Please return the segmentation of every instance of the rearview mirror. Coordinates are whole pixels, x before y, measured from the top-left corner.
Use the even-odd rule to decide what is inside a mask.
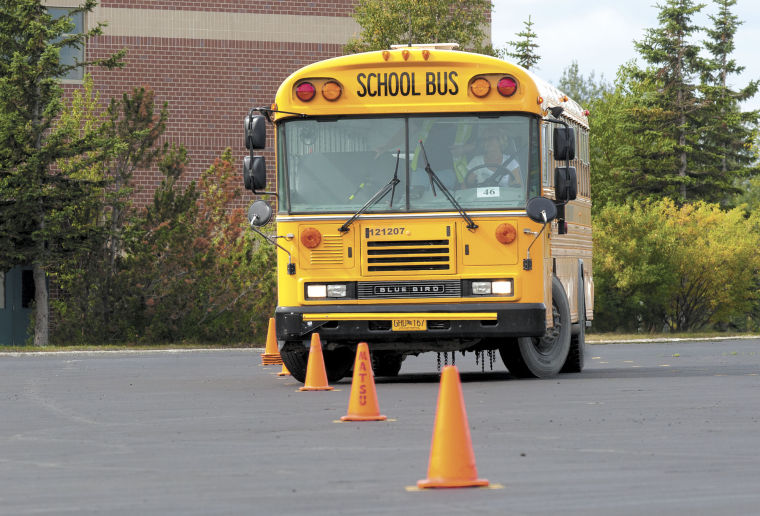
[[[557,167],[555,170],[555,197],[557,201],[568,201],[576,199],[577,195],[577,176],[575,167]]]
[[[266,225],[271,221],[273,212],[271,207],[265,200],[257,200],[251,204],[248,210],[248,219],[251,225],[259,227]]]
[[[266,185],[266,167],[265,158],[262,156],[244,156],[243,171],[243,178],[245,188],[252,191],[264,189]]]
[[[555,127],[553,135],[553,152],[555,160],[571,160],[575,158],[575,135],[574,128],[570,127]]]
[[[544,197],[534,197],[529,200],[526,206],[526,212],[528,216],[532,221],[543,224],[547,224],[556,218],[557,214],[557,208],[553,201]]]
[[[261,115],[249,115],[245,117],[244,125],[245,135],[245,145],[248,150],[257,150],[264,149],[266,145],[266,124],[265,117]]]

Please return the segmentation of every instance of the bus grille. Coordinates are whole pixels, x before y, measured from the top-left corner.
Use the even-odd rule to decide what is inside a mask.
[[[461,297],[462,289],[460,280],[451,280],[437,281],[433,280],[431,281],[403,281],[381,282],[359,282],[357,286],[357,295],[358,299],[364,299],[383,298],[388,299],[421,298]]]
[[[413,271],[447,271],[451,270],[450,257],[450,248],[448,239],[440,240],[410,240],[388,241],[372,241],[366,242],[367,264],[367,271],[372,272]]]
[[[341,236],[337,235],[323,235],[320,249],[312,250],[310,254],[310,264],[313,266],[339,265],[343,263],[343,259],[344,251]]]

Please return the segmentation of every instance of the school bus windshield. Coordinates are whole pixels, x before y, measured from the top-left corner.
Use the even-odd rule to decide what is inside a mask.
[[[294,119],[278,124],[278,174],[282,192],[280,210],[294,213],[355,212],[396,175],[400,181],[394,191],[369,208],[367,212],[446,211],[454,208],[437,187],[433,188],[426,167],[426,155],[431,168],[466,211],[522,208],[530,197],[539,195],[540,187],[538,152],[538,118],[524,115],[507,114],[483,116],[466,115],[448,116],[345,117],[325,119]]]

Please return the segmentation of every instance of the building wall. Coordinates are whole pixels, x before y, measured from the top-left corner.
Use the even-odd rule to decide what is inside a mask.
[[[103,0],[84,22],[88,28],[100,22],[108,23],[102,35],[89,41],[86,50],[86,60],[103,58],[123,48],[127,49],[124,68],[111,71],[93,67],[89,71],[104,102],[140,85],[155,90],[157,103],[168,102],[169,120],[165,140],[186,145],[191,162],[184,181],[196,179],[229,146],[238,163],[246,153],[243,145],[242,120],[252,106],[271,106],[278,86],[292,71],[315,61],[340,55],[343,44],[360,29],[351,16],[355,0],[309,1],[290,0],[245,2],[218,0],[205,1],[173,0],[154,1],[138,0]],[[157,170],[141,171],[136,178],[138,205],[149,202],[162,177]],[[78,0],[47,0],[47,5],[64,7],[76,5]],[[265,154],[272,175],[273,155],[269,148]],[[78,88],[78,83],[70,82],[66,89]]]

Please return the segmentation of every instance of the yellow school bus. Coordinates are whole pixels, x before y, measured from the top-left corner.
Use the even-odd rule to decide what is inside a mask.
[[[282,359],[295,378],[304,382],[310,339],[314,331],[320,335],[329,381],[335,381],[349,373],[358,341],[368,342],[376,375],[397,375],[404,358],[412,353],[499,352],[510,373],[518,377],[545,377],[583,369],[585,329],[593,318],[592,246],[587,113],[560,91],[519,66],[488,56],[457,51],[437,45],[417,45],[327,59],[297,70],[282,83],[270,108],[253,108],[245,121],[245,142],[251,153],[244,161],[244,182],[255,194],[276,194],[276,212],[266,200],[254,201],[248,212],[254,230],[276,218],[276,235],[266,237],[278,246],[278,301],[275,316],[277,338]],[[264,158],[253,153],[265,147],[268,124],[273,124],[277,180],[267,180]]]

